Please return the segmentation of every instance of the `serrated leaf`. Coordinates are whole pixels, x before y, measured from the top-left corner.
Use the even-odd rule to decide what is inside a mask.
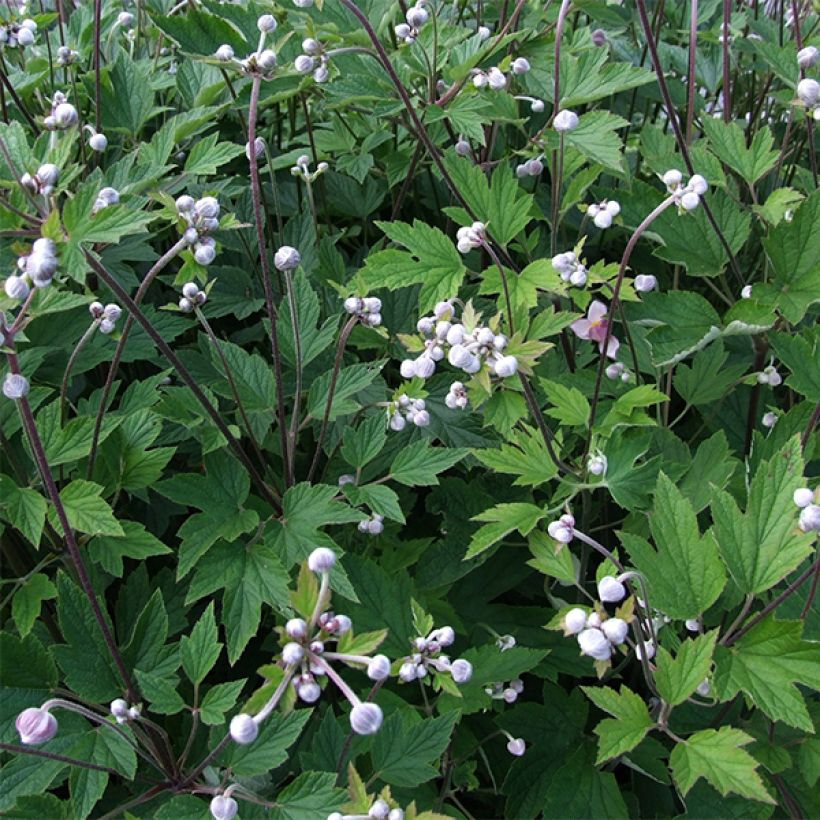
[[[101,496],[103,488],[98,484],[80,479],[76,479],[64,487],[59,493],[70,527],[84,533],[119,536],[123,537],[124,533],[111,508]],[[62,528],[53,507],[48,510],[49,519],[58,532],[62,533]]]
[[[527,536],[539,521],[546,516],[546,510],[533,504],[518,502],[499,504],[473,517],[475,521],[488,522],[474,533],[464,557],[465,561],[480,554],[514,530],[518,531],[523,536]]]
[[[543,531],[537,530],[530,533],[528,540],[530,550],[534,558],[526,563],[543,573],[566,583],[574,583],[576,579],[576,571],[571,551],[564,545],[559,545]]]
[[[242,776],[249,776],[267,773],[282,764],[287,758],[287,750],[297,739],[312,713],[309,708],[284,714],[275,710],[262,724],[258,737],[252,744],[244,745],[233,744],[223,753],[222,760],[225,765],[229,765],[236,774]]]
[[[342,457],[353,467],[360,469],[375,458],[383,449],[387,439],[387,434],[384,419],[381,415],[375,415],[361,421],[355,429],[350,427],[344,431],[341,452]]]
[[[554,478],[557,473],[557,468],[549,456],[540,433],[524,424],[518,429],[511,430],[506,442],[496,449],[484,448],[470,451],[482,464],[499,473],[518,476],[512,484],[520,486],[538,486]]]
[[[740,126],[736,122],[727,123],[712,117],[704,117],[702,121],[704,131],[715,154],[728,166],[738,173],[748,184],[753,185],[773,167],[778,157],[778,152],[773,149],[774,139],[768,127],[764,126],[756,130],[750,146],[746,147],[746,138]]]
[[[214,614],[214,605],[211,601],[192,630],[190,636],[183,636],[180,640],[180,655],[183,668],[191,681],[196,684],[201,683],[212,668],[220,654],[222,645],[218,640],[217,629]]]
[[[609,687],[581,687],[586,695],[601,709],[611,715],[614,719],[604,719],[595,727],[594,732],[599,737],[597,765],[631,750],[639,744],[654,725],[646,704],[643,699],[623,684],[619,693]]]
[[[198,140],[194,145],[189,154],[185,164],[185,174],[209,176],[217,173],[222,166],[244,153],[244,146],[226,142],[218,142],[219,134],[212,134]]]
[[[682,641],[674,659],[664,647],[659,647],[656,663],[655,683],[662,698],[669,704],[673,706],[683,703],[706,678],[711,668],[713,654],[718,633],[716,629],[709,633],[693,639]]]
[[[21,637],[25,637],[31,630],[41,611],[42,601],[56,598],[57,592],[56,588],[46,575],[42,573],[33,573],[14,594],[12,601],[12,615]]]
[[[91,539],[88,546],[89,556],[108,572],[117,577],[123,577],[123,558],[142,560],[154,556],[172,553],[171,549],[145,529],[144,525],[131,521],[121,521],[123,536],[98,535]]]
[[[395,458],[390,469],[390,478],[406,486],[435,485],[439,483],[437,478],[438,474],[449,468],[459,461],[467,454],[467,450],[460,448],[442,448],[432,447],[427,439],[423,439],[403,449]]]
[[[28,488],[21,488],[9,477],[0,474],[0,510],[4,519],[8,521],[24,535],[35,548],[39,547],[46,516],[48,505],[44,497],[35,490]]]

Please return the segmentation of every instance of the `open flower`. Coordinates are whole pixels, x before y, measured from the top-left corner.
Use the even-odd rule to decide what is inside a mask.
[[[571,324],[571,328],[578,338],[591,340],[598,343],[600,352],[604,353],[604,343],[608,332],[609,322],[607,315],[607,306],[602,302],[595,300],[590,304],[586,318],[577,320]],[[610,336],[605,354],[610,358],[615,359],[621,342],[611,334]]]

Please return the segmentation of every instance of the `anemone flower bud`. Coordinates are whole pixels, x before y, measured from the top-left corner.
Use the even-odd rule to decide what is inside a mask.
[[[297,249],[289,246],[282,246],[276,252],[274,258],[274,263],[276,268],[282,271],[291,271],[298,267],[301,262],[301,255]]]
[[[416,427],[424,427],[429,426],[430,420],[430,416],[428,411],[424,410],[420,410],[414,414],[412,420]]]
[[[515,374],[518,368],[518,363],[516,357],[509,355],[500,358],[495,364],[495,373],[501,378],[506,378]]]
[[[405,662],[400,667],[398,675],[401,681],[407,683],[411,682],[417,678],[416,664],[409,662]]]
[[[77,110],[72,104],[65,102],[56,106],[53,113],[56,126],[63,129],[68,128],[76,124],[79,118]]]
[[[209,806],[212,817],[216,820],[231,820],[238,813],[238,805],[236,800],[230,796],[220,795],[216,795],[211,801]]]
[[[377,733],[383,721],[383,713],[380,707],[374,703],[366,702],[362,702],[353,707],[350,714],[350,722],[351,728],[356,734],[363,735],[369,735]]]
[[[220,206],[218,201],[215,197],[207,196],[195,201],[193,208],[196,215],[202,219],[214,219],[219,217],[220,211]],[[177,201],[177,207],[181,210],[180,202],[184,197],[180,197]],[[185,205],[187,201],[190,197],[185,198]],[[188,206],[185,210],[192,210]]]
[[[197,244],[194,249],[194,257],[198,264],[205,266],[209,265],[214,261],[216,254],[215,248],[211,245]]]
[[[390,808],[386,801],[380,798],[375,800],[368,811],[368,817],[374,820],[387,820],[388,816],[390,812]]]
[[[415,360],[409,359],[404,359],[400,365],[400,373],[403,378],[410,379],[414,377],[416,364]]]
[[[805,532],[820,530],[820,505],[813,504],[809,504],[801,510],[799,521],[799,528]]]
[[[448,354],[448,360],[453,367],[464,368],[470,364],[473,358],[473,354],[468,349],[461,345],[457,344],[452,346]]]
[[[329,572],[336,562],[336,556],[334,552],[328,548],[320,547],[312,551],[308,558],[308,566],[311,571],[319,573]]]
[[[688,187],[697,194],[702,196],[708,189],[708,184],[705,178],[699,174],[694,174],[690,179],[688,183]]]
[[[639,660],[643,660],[644,646],[646,649],[646,659],[650,660],[656,655],[656,647],[651,641],[637,642],[635,647],[636,655]]]
[[[597,587],[599,599],[603,602],[610,603],[620,602],[626,596],[626,589],[622,583],[612,576],[604,576],[598,583]]]
[[[794,503],[800,508],[804,508],[808,506],[813,502],[814,494],[812,490],[808,488],[800,488],[795,490],[793,496]]]
[[[424,25],[429,18],[429,13],[421,6],[417,5],[408,9],[405,16],[407,23],[412,27],[417,29]]]
[[[496,91],[503,90],[507,84],[507,79],[503,72],[496,67],[491,67],[487,73],[487,81],[490,88]]]
[[[195,200],[190,195],[182,195],[176,199],[175,205],[179,213],[188,213],[194,210],[196,206]],[[218,209],[218,202],[217,207]]]
[[[453,628],[449,626],[445,626],[434,631],[434,640],[442,647],[446,647],[452,645],[455,640],[455,634]]]
[[[118,722],[123,722],[128,719],[128,715],[129,707],[127,701],[121,698],[113,700],[110,704],[110,713],[116,718]]]
[[[306,54],[301,54],[294,60],[294,67],[298,73],[306,74],[314,70],[315,64],[314,58]]]
[[[257,724],[250,715],[241,712],[232,718],[229,729],[231,738],[237,743],[241,745],[246,745],[252,743],[258,735],[259,729]]]
[[[560,111],[555,117],[553,121],[553,128],[560,133],[564,133],[574,130],[579,125],[579,119],[576,113],[569,110],[565,109]]]
[[[797,52],[797,60],[799,68],[804,69],[804,70],[813,67],[820,59],[820,50],[814,46],[807,46]]]
[[[11,275],[6,280],[4,284],[4,289],[7,296],[12,299],[20,301],[24,300],[30,294],[30,288],[26,280],[23,276]]]
[[[649,292],[656,289],[657,285],[657,280],[655,276],[650,274],[650,275],[639,274],[635,277],[634,284],[635,290],[639,292]]]
[[[587,619],[587,613],[582,609],[577,607],[568,611],[564,617],[563,622],[564,631],[568,634],[578,634],[586,627]]]
[[[313,703],[317,701],[321,694],[321,689],[318,684],[311,678],[301,680],[297,685],[297,693],[299,698],[306,703]]]
[[[511,69],[514,74],[521,75],[530,71],[531,66],[527,59],[522,57],[514,59],[511,65]]]
[[[628,630],[628,626],[626,622],[619,618],[612,618],[602,622],[601,629],[609,641],[614,644],[619,645],[625,641]]]
[[[673,188],[681,183],[683,177],[682,172],[676,169],[671,169],[663,174],[662,179],[663,183],[669,188]]]
[[[390,419],[389,426],[393,431],[398,432],[404,429],[406,425],[406,420],[402,415],[398,413],[394,413]]]
[[[820,82],[810,78],[805,78],[799,82],[796,89],[798,98],[808,107],[813,107],[820,99]]]
[[[469,156],[471,149],[470,143],[462,137],[457,141],[455,145],[455,149],[456,153],[460,156]]]
[[[602,47],[606,44],[607,40],[607,36],[604,30],[599,28],[593,31],[591,35],[592,42],[594,46],[598,47]]]
[[[609,641],[601,630],[597,628],[590,628],[582,631],[577,637],[578,643],[583,654],[598,660],[608,660],[611,656],[611,645]]]
[[[256,59],[257,64],[261,70],[267,72],[271,71],[276,67],[277,59],[275,53],[271,49],[266,49],[257,54]]]
[[[450,671],[453,679],[456,683],[461,684],[467,683],[471,679],[473,672],[473,668],[471,663],[464,659],[457,659],[451,664]]]
[[[58,724],[56,718],[48,711],[44,709],[31,707],[24,710],[17,717],[15,725],[20,737],[21,742],[25,745],[40,745],[52,739],[58,731]]]
[[[33,44],[35,39],[34,32],[27,28],[20,28],[17,33],[17,44],[22,47],[27,47]]]
[[[506,747],[510,754],[519,757],[524,755],[526,748],[526,744],[522,738],[514,738],[509,740]]]
[[[282,648],[282,658],[285,663],[289,665],[297,664],[301,662],[304,656],[304,649],[300,644],[293,642],[289,642]]]
[[[692,191],[688,191],[681,197],[680,204],[683,209],[687,211],[691,211],[697,208],[700,202],[700,199],[698,194]]]
[[[223,62],[230,62],[234,57],[235,51],[229,44],[223,44],[216,50],[215,54],[216,58]]]
[[[294,640],[304,640],[308,634],[308,624],[303,618],[294,618],[289,620],[288,620],[285,626],[285,631],[288,636]]]
[[[48,186],[55,186],[60,176],[60,170],[58,166],[50,163],[47,163],[40,166],[37,171],[36,175],[42,184]]]
[[[20,374],[7,373],[4,379],[2,387],[2,391],[5,397],[12,400],[18,400],[23,398],[28,395],[30,386],[27,378]]]
[[[257,27],[261,33],[271,33],[275,31],[277,27],[277,22],[274,16],[270,14],[262,14],[257,21]]]

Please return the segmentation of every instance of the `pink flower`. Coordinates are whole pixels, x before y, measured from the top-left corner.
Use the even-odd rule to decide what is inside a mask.
[[[591,302],[587,314],[587,318],[577,320],[571,324],[572,331],[580,338],[594,341],[598,343],[600,352],[604,353],[604,343],[608,331],[609,323],[607,317],[607,306],[601,302],[596,300]],[[606,353],[609,358],[615,359],[621,342],[614,335],[610,335]]]

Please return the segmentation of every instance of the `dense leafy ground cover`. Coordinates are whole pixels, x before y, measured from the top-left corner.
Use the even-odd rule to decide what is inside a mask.
[[[0,812],[6,817],[313,818],[807,817],[820,815],[817,580],[820,251],[818,10],[802,2],[418,0],[243,2],[144,0],[140,3],[41,1],[0,7],[0,334],[0,520],[3,564]]]

